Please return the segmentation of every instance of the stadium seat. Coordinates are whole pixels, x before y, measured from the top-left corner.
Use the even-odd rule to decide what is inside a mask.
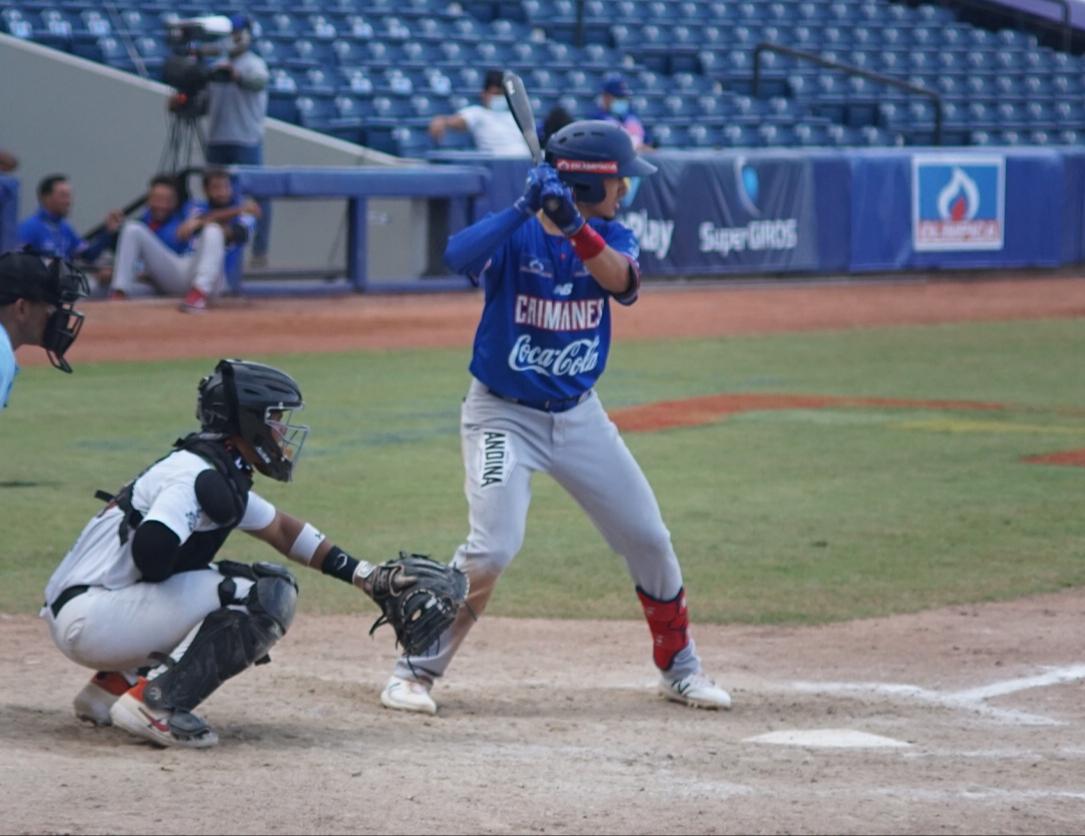
[[[722,146],[729,147],[750,147],[755,144],[755,140],[749,128],[745,126],[736,124],[724,125],[720,135],[720,142]]]
[[[381,22],[379,36],[387,41],[394,42],[400,42],[408,40],[411,36],[411,30],[408,24],[399,18],[394,16],[384,18]]]
[[[795,140],[799,145],[810,147],[811,146],[821,146],[827,143],[825,128],[820,125],[815,125],[803,123],[797,123],[793,129]]]
[[[401,48],[402,59],[400,60],[399,65],[404,68],[423,68],[429,66],[431,58],[431,54],[421,42],[412,40],[404,43]]]
[[[308,127],[317,130],[323,130],[327,128],[331,120],[335,115],[334,105],[331,99],[317,97],[299,96],[295,103],[300,124],[304,127]]]
[[[697,109],[696,102],[692,100],[687,96],[674,94],[666,96],[662,99],[662,105],[664,113],[669,119],[689,119],[697,113]]]
[[[299,94],[304,96],[317,97],[323,96],[330,97],[336,93],[336,80],[323,69],[319,67],[311,67],[302,72],[295,80],[298,87]]]
[[[310,125],[332,125],[324,104],[333,95],[346,94],[368,104],[374,96],[401,101],[408,113],[373,117],[406,119],[407,132],[393,137],[391,125],[382,137],[386,147],[414,150],[424,145],[412,120],[477,100],[482,72],[492,67],[514,67],[524,75],[541,113],[560,100],[584,114],[592,105],[604,74],[621,68],[634,91],[636,111],[650,124],[659,119],[666,145],[712,146],[790,142],[800,145],[894,143],[901,131],[913,142],[933,129],[932,112],[912,113],[912,97],[866,80],[774,52],[763,52],[758,96],[735,96],[751,89],[754,46],[764,41],[784,44],[921,84],[948,97],[948,122],[965,142],[1002,142],[1002,130],[1015,131],[1019,142],[1065,143],[1068,133],[1085,133],[1085,75],[1082,57],[1044,45],[1024,27],[986,29],[942,4],[873,0],[584,0],[587,46],[574,46],[577,0],[226,0],[210,9],[207,0],[125,0],[109,7],[91,0],[16,0],[0,9],[0,31],[157,78],[165,53],[163,19],[167,16],[245,12],[255,24],[256,47],[272,69],[269,112]],[[744,131],[753,123],[776,126],[764,136]],[[839,121],[833,131],[817,119],[818,115]],[[730,137],[718,131],[738,119]],[[606,37],[593,43],[596,29]]]
[[[440,70],[435,68],[432,68],[425,71],[424,75],[426,83],[422,86],[431,96],[445,98],[452,92],[452,79]],[[418,84],[415,89],[419,89]]]
[[[348,92],[353,95],[360,96],[370,96],[374,93],[376,86],[368,72],[364,69],[354,67],[350,68],[340,68],[340,74],[341,82],[339,86],[340,92]]]

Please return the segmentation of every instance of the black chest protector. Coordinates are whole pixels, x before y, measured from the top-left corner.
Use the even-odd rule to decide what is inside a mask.
[[[252,485],[252,468],[234,451],[227,449],[220,435],[193,433],[174,442],[174,450],[184,450],[197,455],[209,464],[212,469],[203,471],[195,478],[195,493],[202,510],[218,527],[210,531],[193,532],[179,548],[175,558],[173,573],[202,568],[210,563],[231,532],[240,522],[244,515]],[[140,476],[128,483],[114,496],[102,491],[96,492],[96,497],[119,506],[125,515],[118,532],[122,544],[126,543],[132,532],[142,521],[144,515],[131,504],[134,487]]]

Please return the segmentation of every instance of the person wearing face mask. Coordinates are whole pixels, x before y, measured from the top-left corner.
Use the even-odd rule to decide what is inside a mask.
[[[439,144],[448,130],[471,131],[477,150],[494,156],[517,157],[528,157],[531,153],[509,109],[503,91],[501,70],[489,70],[485,75],[480,97],[480,104],[468,106],[451,115],[440,115],[433,118],[429,126],[429,132],[434,141]]]
[[[631,92],[623,76],[617,74],[606,77],[598,101],[599,108],[590,118],[619,124],[630,135],[636,150],[650,150],[650,143],[647,131],[639,117],[632,109],[630,100]]]

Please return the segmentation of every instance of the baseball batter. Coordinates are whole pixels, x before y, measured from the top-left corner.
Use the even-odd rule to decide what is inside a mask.
[[[546,163],[531,170],[524,195],[511,207],[452,236],[444,254],[449,267],[484,283],[484,306],[469,367],[473,378],[461,411],[461,438],[470,531],[451,562],[470,578],[469,609],[462,610],[448,631],[423,654],[402,656],[380,697],[388,708],[434,714],[437,708],[430,692],[486,604],[502,571],[522,546],[534,472],[548,472],[584,509],[611,548],[626,560],[653,639],[653,661],[662,674],[660,689],[667,698],[699,708],[730,708],[730,695],[705,675],[689,633],[686,599],[680,567],[651,487],[592,389],[605,368],[610,342],[610,298],[625,306],[635,303],[639,291],[638,244],[631,230],[613,220],[627,188],[624,178],[649,175],[657,169],[637,155],[626,131],[603,120],[572,122],[551,137],[546,147]]]
[[[315,527],[279,510],[252,490],[253,469],[278,481],[290,481],[309,427],[291,424],[291,413],[304,405],[297,383],[281,370],[243,360],[223,360],[198,386],[197,411],[202,430],[177,441],[170,453],[153,464],[113,495],[99,493],[107,506],[89,522],[47,584],[43,611],[56,646],[72,661],[98,671],[75,699],[76,716],[99,725],[114,725],[159,745],[206,748],[218,742],[217,734],[193,710],[226,680],[253,665],[269,661],[268,651],[286,632],[294,617],[298,586],[290,571],[273,563],[211,562],[233,529],[245,530],[291,559],[357,586],[373,598],[406,646],[415,647],[400,610],[436,610],[400,560],[373,566],[332,545]],[[427,639],[429,644],[455,616],[455,601],[447,617]],[[448,568],[434,562],[436,580]]]

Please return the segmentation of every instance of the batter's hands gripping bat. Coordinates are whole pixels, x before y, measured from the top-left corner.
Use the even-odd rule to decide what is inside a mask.
[[[531,154],[534,165],[538,166],[543,161],[543,154],[536,131],[533,109],[522,80],[517,74],[511,71],[505,71],[502,80],[504,92],[511,113],[525,140]],[[545,208],[553,210],[560,206],[559,198],[547,198]]]

